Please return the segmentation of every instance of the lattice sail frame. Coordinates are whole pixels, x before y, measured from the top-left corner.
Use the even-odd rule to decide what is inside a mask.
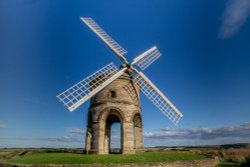
[[[161,54],[159,50],[158,50],[156,46],[153,47],[147,51],[140,55],[136,58],[134,60],[132,63],[132,64],[136,64],[141,70],[144,70],[157,59],[161,56]]]
[[[179,122],[183,115],[182,114],[160,91],[155,86],[142,72],[138,72],[137,70],[135,80],[137,81],[136,83],[140,86],[141,90],[150,101],[167,117],[177,126]]]
[[[128,63],[126,59],[122,56],[125,55],[127,52],[127,50],[126,50],[121,46],[105,32],[92,18],[88,17],[82,18],[81,16],[81,20],[92,30],[109,46],[124,63]]]
[[[57,95],[57,98],[71,111],[73,111],[79,106],[87,100],[92,96],[94,96],[90,94],[96,90],[96,88],[109,79],[113,76],[117,74],[119,70],[113,63],[110,63],[97,71],[91,75],[85,78],[79,82],[63,92],[61,94]]]

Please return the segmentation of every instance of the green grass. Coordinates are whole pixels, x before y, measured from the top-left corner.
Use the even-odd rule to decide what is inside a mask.
[[[25,155],[20,157],[16,157],[9,160],[7,161],[10,163],[37,164],[92,164],[94,163],[99,164],[103,164],[130,163],[138,163],[161,162],[168,162],[180,160],[192,160],[206,158],[204,157],[206,156],[189,153],[177,152],[165,151],[167,152],[147,152],[138,154],[124,155],[120,154],[102,155],[87,155],[83,154],[65,153],[37,153]]]

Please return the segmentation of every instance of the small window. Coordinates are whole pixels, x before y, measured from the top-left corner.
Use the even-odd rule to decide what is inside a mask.
[[[112,98],[116,98],[117,96],[116,91],[110,91],[111,97]]]

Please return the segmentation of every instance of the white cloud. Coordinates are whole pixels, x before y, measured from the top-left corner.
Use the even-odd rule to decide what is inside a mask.
[[[0,123],[0,129],[5,128],[9,127],[5,124],[1,123]]]
[[[196,129],[176,129],[166,128],[156,132],[146,132],[144,133],[144,137],[148,140],[158,140],[159,144],[168,141],[170,143],[174,143],[170,140],[179,140],[181,145],[187,145],[188,142],[192,141],[191,143],[198,145],[202,143],[209,145],[210,144],[226,144],[222,142],[229,142],[233,143],[242,142],[249,142],[250,136],[250,124],[249,122],[236,126],[230,126],[218,128],[214,128],[204,127]]]
[[[239,32],[241,28],[249,16],[250,14],[250,0],[229,0],[226,5],[222,18],[222,23],[218,36],[222,39],[230,37],[234,35],[238,32]]]

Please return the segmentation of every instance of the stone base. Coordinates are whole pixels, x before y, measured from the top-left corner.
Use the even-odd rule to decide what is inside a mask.
[[[143,152],[145,151],[137,150],[121,150],[121,153],[119,154],[134,154],[142,152]],[[86,151],[85,149],[84,152],[86,154],[100,154],[98,155],[105,154],[110,154],[110,152],[108,153],[102,153],[97,150],[91,150],[87,152]]]
[[[137,152],[134,150],[122,150],[122,154],[135,154]]]

